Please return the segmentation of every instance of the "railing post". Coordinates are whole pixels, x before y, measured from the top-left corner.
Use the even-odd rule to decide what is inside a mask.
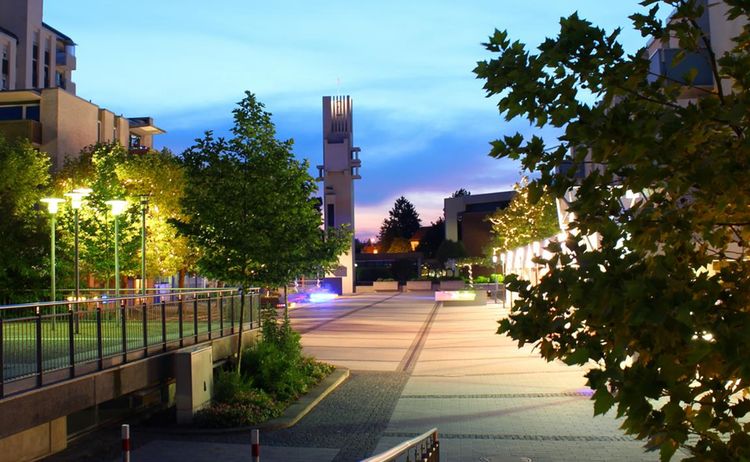
[[[180,348],[184,347],[183,332],[183,295],[179,293],[178,298],[178,322],[179,344]]]
[[[161,308],[161,329],[162,337],[163,351],[167,351],[167,339],[166,316],[166,303],[163,299],[160,304]]]
[[[240,297],[240,310],[238,328],[237,354],[238,364],[241,360],[240,354],[241,356],[242,338],[242,329],[245,300],[245,290],[241,288]]]
[[[42,368],[43,367],[42,360],[42,313],[38,306],[36,308],[36,373],[37,371],[36,380],[36,385],[41,388],[43,380],[42,373],[43,373]]]
[[[96,310],[96,321],[97,343],[98,369],[101,370],[103,369],[103,352],[102,329],[102,311],[101,307],[97,303]]]
[[[219,294],[219,307],[218,305],[219,312],[220,334],[221,337],[225,336],[224,335],[224,323],[223,306],[223,302],[224,298],[223,294]]]
[[[4,327],[3,320],[4,319],[0,318],[0,398],[4,397],[4,352]]]
[[[144,357],[148,357],[148,324],[147,307],[147,303],[144,301],[142,304],[142,322],[144,353]]]
[[[207,294],[207,329],[208,339],[210,340],[212,336],[211,333],[211,327],[212,329],[211,320],[211,298],[210,294],[211,293]]]
[[[75,377],[75,347],[74,343],[75,337],[75,331],[74,322],[75,314],[73,309],[71,306],[68,313],[68,326],[69,354],[69,372],[71,378]]]
[[[233,294],[230,299],[230,320],[231,334],[235,333],[234,323],[235,317],[234,304],[234,300],[235,298]]]
[[[193,319],[194,339],[194,343],[198,343],[198,303],[197,294],[194,294],[193,299]]]
[[[122,301],[120,307],[121,319],[122,343],[122,347],[123,363],[127,363],[127,338],[126,319],[127,321],[126,312],[126,308],[125,303],[126,302]]]
[[[252,329],[254,326],[254,309],[256,308],[255,303],[256,298],[254,293],[251,293],[250,300],[250,311],[249,315],[250,321],[250,328]],[[258,298],[258,303],[260,303],[260,301]]]

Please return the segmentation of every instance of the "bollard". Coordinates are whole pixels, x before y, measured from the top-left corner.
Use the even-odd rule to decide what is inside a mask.
[[[251,444],[252,458],[252,462],[260,462],[260,458],[259,454],[260,450],[259,437],[259,430],[255,429],[251,431]]]
[[[130,453],[131,449],[130,434],[130,429],[128,424],[124,424],[121,426],[122,446],[122,462],[130,462]]]

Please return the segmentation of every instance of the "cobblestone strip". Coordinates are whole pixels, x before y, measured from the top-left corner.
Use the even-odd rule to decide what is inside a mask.
[[[440,302],[436,302],[433,307],[428,317],[404,356],[397,370],[405,372],[408,374],[412,373],[429,334],[430,329],[436,317],[439,307],[443,304]]]
[[[305,334],[318,329],[322,327],[331,323],[352,315],[358,312],[363,310],[374,306],[389,300],[395,297],[400,294],[397,293],[388,297],[358,308],[353,309],[347,312],[318,323],[310,327],[298,330],[299,334]],[[292,313],[290,317],[294,317]]]
[[[627,442],[636,441],[635,438],[628,436],[600,436],[578,435],[533,435],[511,434],[469,434],[447,433],[439,433],[439,439],[454,439],[477,440],[515,440],[538,441],[566,441],[589,442]],[[385,432],[382,437],[392,437],[408,439],[418,437],[420,433],[402,432]]]
[[[387,426],[400,395],[408,380],[408,375],[402,372],[376,372],[352,371],[350,379],[332,393],[294,427],[282,430],[266,432],[262,435],[263,445],[295,447],[341,448],[334,462],[347,462],[362,459],[371,455]]]

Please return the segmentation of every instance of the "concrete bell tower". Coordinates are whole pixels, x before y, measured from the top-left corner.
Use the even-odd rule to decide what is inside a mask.
[[[323,182],[323,208],[325,229],[348,224],[354,232],[354,180],[360,179],[359,170],[361,163],[359,156],[360,148],[353,146],[353,130],[352,99],[348,96],[324,96],[323,101],[323,165],[318,165],[319,175],[317,180]],[[351,294],[355,291],[354,240],[353,236],[348,251],[340,256],[338,269],[331,276],[342,278],[342,294]]]

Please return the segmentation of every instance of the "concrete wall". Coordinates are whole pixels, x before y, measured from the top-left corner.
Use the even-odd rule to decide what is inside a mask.
[[[22,462],[35,460],[63,450],[67,447],[67,424],[65,416],[37,426],[4,439],[0,440],[0,462]]]
[[[97,122],[99,114],[99,107],[89,102],[60,89],[44,89],[42,93],[41,108],[42,138],[43,142],[41,149],[51,155],[53,163],[53,169],[58,170],[63,167],[66,157],[76,158],[83,148],[97,142]]]

